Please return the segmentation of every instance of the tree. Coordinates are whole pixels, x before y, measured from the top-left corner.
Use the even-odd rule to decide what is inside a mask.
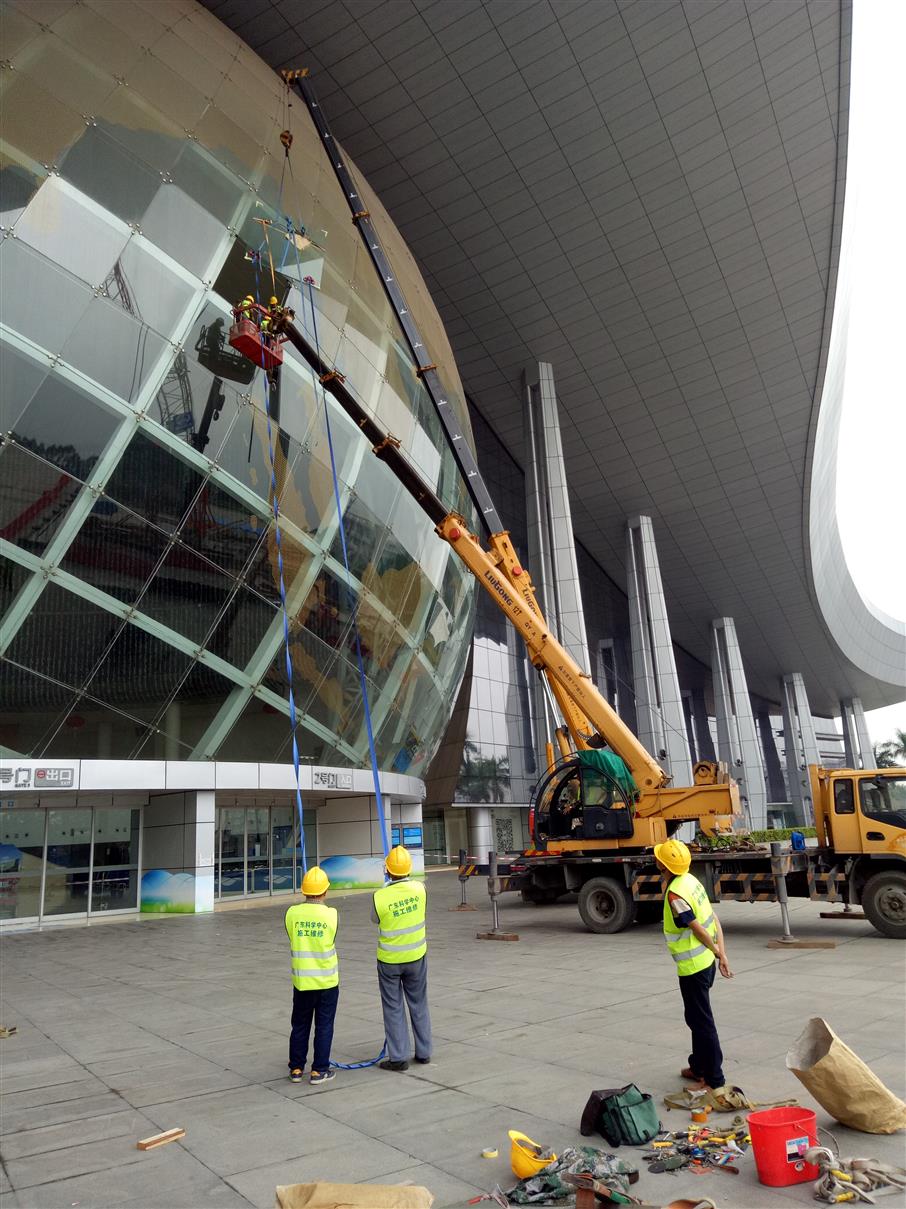
[[[906,766],[906,731],[897,728],[894,739],[873,746],[876,768],[889,768]]]

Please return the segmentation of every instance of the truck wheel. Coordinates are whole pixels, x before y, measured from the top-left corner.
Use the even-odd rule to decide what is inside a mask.
[[[587,928],[595,933],[610,934],[622,931],[632,923],[635,911],[635,904],[627,888],[610,877],[597,877],[585,882],[579,893],[578,905],[580,915]]]
[[[906,873],[894,869],[880,870],[868,879],[863,889],[861,897],[862,905],[866,915],[877,931],[888,937],[898,939],[906,939]]]

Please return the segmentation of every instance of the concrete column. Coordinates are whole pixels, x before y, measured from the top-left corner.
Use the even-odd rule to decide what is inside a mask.
[[[214,902],[215,822],[215,793],[209,790],[152,795],[144,814],[143,836],[141,906],[142,912],[163,913],[189,913],[213,911]]]
[[[214,905],[215,818],[215,792],[211,790],[201,791],[186,795],[188,800],[194,796],[194,803],[187,800],[187,831],[191,829],[193,844],[191,849],[186,845],[187,857],[190,851],[194,854],[195,912],[213,911]]]
[[[473,856],[478,860],[486,860],[487,853],[495,849],[496,843],[490,808],[483,806],[467,807],[468,832],[469,840],[469,854]]]
[[[860,698],[855,697],[847,699],[842,699],[840,703],[845,757],[847,766],[853,768],[872,768],[875,762],[873,748],[867,726],[867,722]]]
[[[695,748],[698,760],[716,761],[717,757],[709,723],[709,719],[704,690],[700,688],[692,688],[690,696],[691,709],[695,738]]]
[[[738,781],[747,824],[756,829],[765,828],[767,820],[767,801],[764,767],[733,618],[724,617],[712,620],[712,671],[717,712],[719,758],[729,763],[731,775]]]
[[[681,697],[651,519],[646,516],[637,516],[627,521],[627,565],[633,671],[639,739],[670,773],[676,786],[692,785],[691,761]]]
[[[786,801],[786,790],[772,723],[770,713],[765,706],[757,711],[757,727],[761,742],[769,802],[779,803]]]
[[[783,677],[781,684],[784,727],[784,739],[789,787],[792,800],[798,815],[798,821],[806,825],[813,825],[814,813],[807,765],[819,763],[819,759],[816,735],[802,674],[795,671]]]
[[[561,642],[584,670],[588,671],[590,667],[586,630],[574,541],[568,490],[568,477],[563,453],[553,371],[550,363],[538,362],[536,376],[527,374],[526,408],[529,466],[526,481],[528,512],[529,558],[535,584],[541,576],[541,594],[547,619]]]

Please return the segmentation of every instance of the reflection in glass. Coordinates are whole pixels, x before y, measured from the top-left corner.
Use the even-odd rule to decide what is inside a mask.
[[[270,825],[271,829],[272,875],[272,893],[293,891],[293,870],[296,844],[295,835],[296,812],[292,806],[275,806],[271,807]]]
[[[0,275],[3,281],[3,289],[0,293],[0,320],[10,328],[30,338],[35,344],[53,354],[59,353],[92,299],[92,294],[87,285],[52,265],[49,261],[20,241],[8,238],[0,242]]]
[[[108,497],[124,505],[168,533],[176,531],[205,481],[198,471],[152,440],[143,432],[137,432],[124,452],[107,482],[104,492]]]
[[[245,894],[245,881],[244,872],[245,850],[244,832],[246,811],[242,807],[217,809],[218,841],[218,859],[215,871],[215,897],[220,898]]]
[[[27,667],[31,667],[61,683],[79,687],[123,624],[122,619],[53,583],[49,583],[41,594],[7,650],[8,657]]]
[[[223,225],[174,184],[165,184],[158,190],[142,220],[142,231],[145,236],[192,272],[201,277],[218,245],[225,237]]]
[[[4,140],[37,164],[57,165],[71,145],[84,135],[86,128],[84,119],[75,109],[61,103],[26,75],[19,72],[7,72],[3,95]]]
[[[86,912],[88,907],[89,865],[91,848],[92,810],[81,809],[48,809],[47,865],[42,916],[80,913]]]
[[[40,904],[41,869],[43,861],[45,814],[43,810],[4,810],[0,814],[0,919],[36,918],[39,914]]]
[[[121,417],[95,402],[89,394],[78,389],[70,382],[54,374],[49,374],[12,428],[14,439],[25,448],[76,477],[87,480],[100,455],[121,421]]]
[[[198,643],[202,642],[222,609],[232,589],[232,582],[212,563],[200,557],[178,541],[170,547],[154,574],[138,605],[141,612]]]
[[[134,714],[147,702],[167,702],[191,665],[191,659],[182,652],[131,624],[126,624],[106,654],[98,670],[85,686],[94,698]]]
[[[107,72],[89,63],[67,46],[63,39],[49,31],[29,47],[28,53],[18,56],[15,69],[37,81],[54,96],[68,103],[77,98],[81,113],[91,114],[102,105],[104,98],[117,88],[116,82]]]
[[[240,669],[244,669],[251,659],[268,630],[279,618],[275,604],[244,588],[238,588],[230,598],[216,625],[205,644],[209,651]]]
[[[199,660],[191,666],[191,671],[182,681],[166,708],[158,720],[158,726],[168,739],[179,741],[187,753],[194,749],[220,711],[224,703],[236,687],[235,683]],[[177,757],[188,758],[188,753]]]
[[[141,58],[130,74],[129,87],[183,129],[193,131],[207,104],[206,98],[183,77],[173,72],[151,52]]]
[[[185,130],[177,124],[168,120],[131,87],[118,89],[108,97],[95,115],[95,119],[100,129],[146,166],[165,176],[173,166],[186,140]]]
[[[134,603],[167,550],[169,538],[160,531],[146,524],[141,518],[102,496],[97,499],[62,561],[62,569],[127,603]]]
[[[210,104],[193,131],[200,144],[228,168],[247,181],[252,180],[262,156],[262,148],[253,140],[245,134],[216,107]]]
[[[141,813],[140,809],[100,809],[95,811],[91,912],[124,910],[137,907],[139,833]]]
[[[188,142],[183,148],[171,173],[174,183],[223,224],[229,223],[234,217],[239,200],[248,187],[218,163],[212,162],[207,153],[194,142]]]
[[[103,284],[110,297],[94,297],[63,349],[63,359],[128,402],[135,402],[151,372],[159,368],[161,354],[167,345],[163,337],[141,322],[132,310],[126,309],[129,294],[121,292],[113,274]]]
[[[256,807],[247,809],[246,816],[247,884],[247,894],[269,893],[270,887],[269,856],[269,807]]]
[[[156,709],[149,704],[143,703],[133,706],[131,715],[104,705],[85,694],[77,699],[44,745],[42,755],[46,758],[85,759],[125,759],[134,757],[148,733]]]
[[[32,455],[13,443],[0,447],[0,535],[24,549],[40,556],[57,532],[70,504],[81,489],[81,484],[63,471]]]
[[[99,125],[85,127],[83,122],[83,135],[62,160],[60,167],[61,175],[82,191],[127,223],[138,223],[160,185],[159,173],[132,155]]]
[[[252,554],[259,546],[267,526],[264,516],[251,512],[249,507],[211,479],[207,479],[179,533],[181,541],[232,576],[240,576]],[[262,504],[262,515],[267,505]]]
[[[0,658],[0,744],[13,752],[38,755],[43,753],[46,737],[53,733],[60,721],[68,712],[77,696],[73,689],[57,683],[6,658]]]
[[[50,260],[92,286],[98,286],[110,271],[130,238],[130,233],[97,212],[97,208],[86,205],[84,199],[57,177],[51,176],[37,193],[16,225],[16,236]],[[72,239],[73,231],[79,231],[78,239]]]

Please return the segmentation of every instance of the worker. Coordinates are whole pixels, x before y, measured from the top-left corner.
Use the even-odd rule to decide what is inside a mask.
[[[256,317],[256,306],[254,298],[251,294],[247,294],[235,307],[235,312],[240,319],[250,319],[254,321]]]
[[[285,915],[285,928],[290,941],[293,996],[289,1060],[290,1081],[297,1084],[303,1081],[312,1022],[314,1026],[313,1062],[309,1080],[311,1085],[321,1085],[335,1078],[335,1072],[331,1069],[330,1054],[339,990],[338,960],[335,947],[338,918],[338,911],[324,903],[330,885],[328,877],[319,866],[314,866],[305,873],[302,883],[304,902],[290,906]]]
[[[690,873],[691,853],[686,844],[673,838],[654,846],[654,855],[660,870],[671,877],[664,897],[663,930],[668,949],[676,965],[686,1021],[692,1035],[692,1052],[681,1075],[702,1087],[715,1089],[725,1086],[721,1048],[710,1002],[710,989],[714,982],[716,968],[724,978],[732,977],[726,954],[722,929],[702,884]]]
[[[426,890],[423,884],[409,878],[412,866],[411,856],[403,846],[395,846],[385,860],[385,870],[391,881],[374,893],[372,919],[378,924],[377,965],[388,1058],[380,1063],[381,1069],[400,1072],[408,1069],[409,1035],[404,1004],[408,1007],[414,1039],[414,1055],[416,1063],[427,1064],[431,1056],[431,1030],[427,998]]]

